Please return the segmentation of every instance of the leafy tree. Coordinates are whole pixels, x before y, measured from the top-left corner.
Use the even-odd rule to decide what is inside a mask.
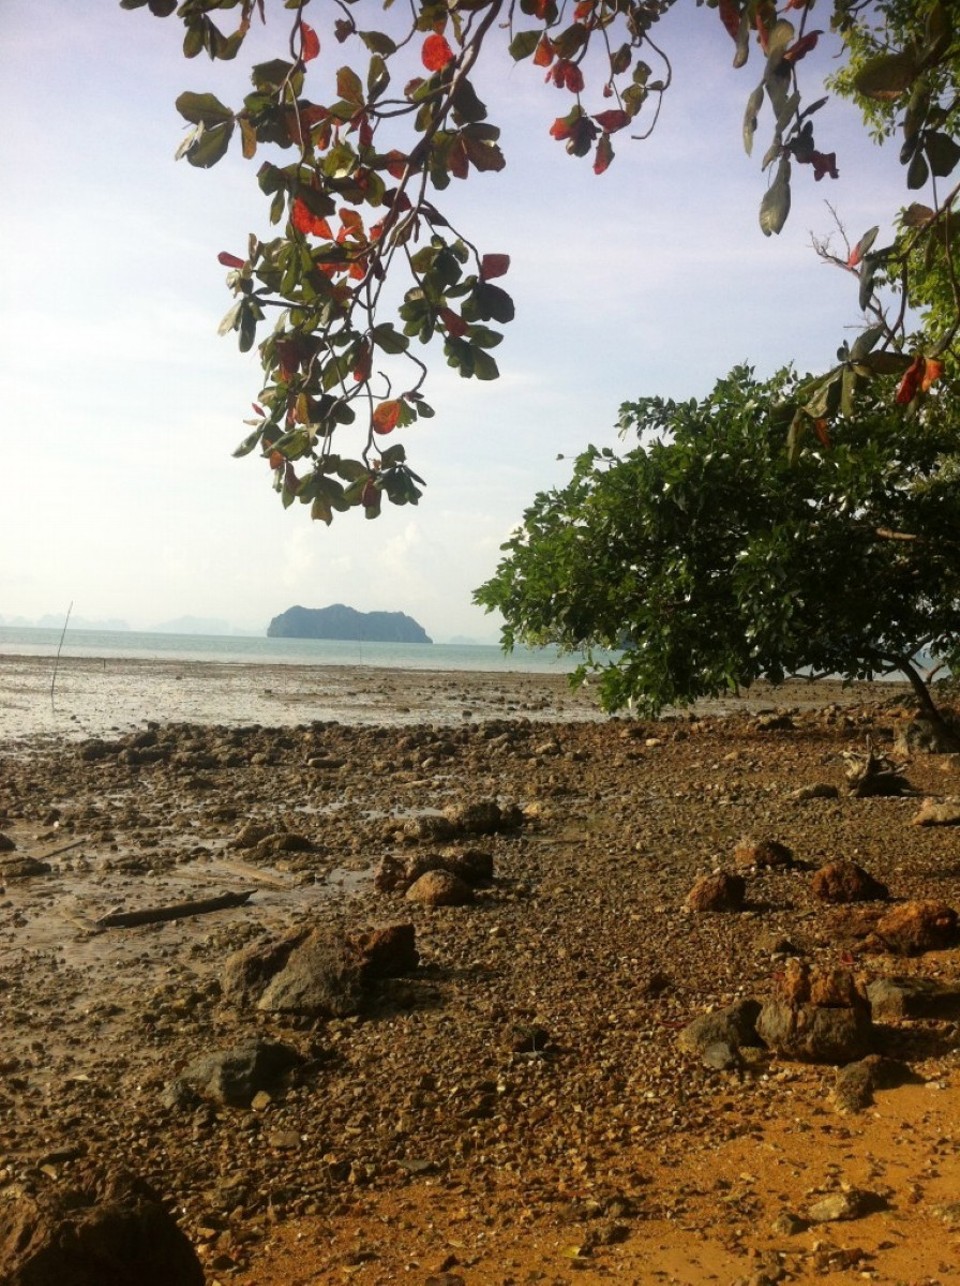
[[[614,160],[613,138],[644,138],[653,129],[672,74],[658,31],[674,0],[412,0],[403,14],[387,0],[336,0],[325,9],[320,32],[307,21],[308,0],[272,0],[272,19],[283,24],[284,55],[252,67],[250,91],[238,108],[227,106],[212,93],[183,93],[176,105],[191,128],[178,153],[200,169],[215,166],[232,145],[260,163],[256,174],[276,235],[251,235],[244,254],[220,253],[235,300],[220,330],[237,333],[242,351],[258,342],[265,378],[240,455],[259,450],[269,461],[284,506],[302,501],[317,520],[354,507],[376,518],[384,495],[395,504],[417,503],[423,484],[390,434],[434,413],[423,393],[428,371],[420,348],[437,339],[447,362],[466,378],[493,379],[499,374],[493,351],[514,314],[513,301],[498,283],[510,267],[508,254],[482,252],[439,210],[435,196],[451,183],[504,167],[498,132],[471,79],[478,61],[504,57],[530,64],[566,97],[566,109],[548,129],[573,157],[591,157],[598,175]],[[897,373],[900,403],[914,406],[939,376],[952,350],[960,309],[953,253],[956,190],[941,196],[936,182],[954,171],[960,154],[956,139],[958,46],[945,0],[831,0],[828,23],[843,52],[835,85],[861,102],[870,128],[883,137],[902,125],[910,188],[931,187],[929,203],[909,208],[893,245],[874,249],[875,229],[847,250],[840,262],[857,274],[870,329],[797,403],[794,444],[848,404],[864,379]],[[813,122],[826,97],[804,103],[798,72],[825,32],[809,25],[814,0],[741,0],[696,0],[705,20],[729,32],[738,68],[759,45],[762,76],[747,100],[743,140],[750,151],[760,119],[769,113],[774,131],[761,165],[770,178],[760,206],[760,226],[767,236],[780,231],[788,215],[793,170],[806,165],[816,180],[839,175],[836,153],[817,148]],[[265,0],[122,0],[121,6],[181,20],[186,58],[235,59],[254,20],[267,21]],[[940,320],[927,333],[907,334],[910,302],[930,306]],[[880,293],[890,286],[899,294],[888,321]],[[356,426],[355,449],[338,449],[348,426]],[[237,26],[224,31],[231,10]]]
[[[591,447],[578,457],[570,483],[535,497],[495,574],[475,593],[475,601],[504,615],[503,645],[554,643],[567,652],[624,648],[614,659],[591,658],[579,673],[598,672],[603,703],[612,710],[632,701],[646,713],[720,694],[763,677],[775,682],[802,669],[863,679],[900,669],[908,676],[928,716],[940,720],[913,656],[926,647],[956,668],[960,658],[960,465],[956,443],[957,385],[943,386],[909,421],[872,389],[793,463],[782,447],[803,384],[788,370],[763,383],[745,366],[724,377],[700,403],[647,398],[622,406],[621,430],[635,430],[641,443],[621,456]]]

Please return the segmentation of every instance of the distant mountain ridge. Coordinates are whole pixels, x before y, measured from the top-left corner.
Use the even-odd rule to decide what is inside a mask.
[[[379,611],[362,612],[342,604],[336,604],[316,609],[294,606],[271,620],[267,630],[267,638],[308,638],[346,641],[431,644],[432,640],[415,620],[404,613]]]

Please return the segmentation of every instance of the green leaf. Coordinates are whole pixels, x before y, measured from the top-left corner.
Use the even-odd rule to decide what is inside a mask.
[[[337,91],[340,98],[357,107],[363,106],[364,101],[364,94],[362,82],[356,72],[348,66],[342,66],[337,71],[336,77]]]
[[[381,453],[381,465],[384,469],[404,462],[406,458],[406,454],[404,446],[400,443],[395,443]]]
[[[184,155],[190,164],[199,168],[209,168],[218,162],[226,154],[234,129],[234,122],[230,119],[227,123],[208,128],[199,126],[189,143],[177,155]]]
[[[362,41],[370,51],[383,57],[388,57],[395,53],[397,48],[396,44],[392,38],[384,32],[376,31],[358,32]]]
[[[262,436],[263,428],[258,428],[248,435],[232,453],[234,458],[240,458],[246,456],[258,446]]]
[[[743,122],[743,140],[746,153],[750,155],[752,151],[754,137],[758,122],[758,114],[763,102],[764,94],[764,86],[761,82],[752,92],[747,102]]]
[[[790,208],[790,161],[784,156],[780,161],[775,179],[765,194],[761,203],[759,218],[761,229],[766,236],[779,233],[785,224]]]
[[[185,92],[178,96],[175,105],[180,114],[192,124],[201,124],[208,127],[234,120],[234,112],[223,104],[211,93],[200,94]]]
[[[924,145],[927,158],[933,174],[938,177],[945,177],[950,175],[960,160],[960,147],[954,139],[942,132],[927,132],[924,137]]]
[[[499,370],[495,359],[483,349],[474,346],[472,350],[473,354],[473,376],[479,380],[488,381],[499,378]]]
[[[879,54],[867,60],[854,75],[853,84],[856,91],[865,97],[880,101],[894,101],[911,86],[919,71],[914,55],[909,50],[899,52]]]
[[[930,176],[929,166],[925,157],[921,151],[916,151],[913,156],[907,171],[907,187],[911,190],[917,190],[925,186]]]
[[[872,351],[875,345],[884,333],[885,329],[884,325],[875,325],[864,330],[856,339],[850,350],[850,358],[854,361],[859,361]],[[873,229],[875,234],[878,229]]]
[[[540,30],[535,29],[519,32],[515,35],[508,48],[509,53],[516,62],[531,56],[535,51],[540,41],[542,33]]]

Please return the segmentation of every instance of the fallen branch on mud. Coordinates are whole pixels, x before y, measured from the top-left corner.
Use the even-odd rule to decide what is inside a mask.
[[[225,893],[212,898],[193,900],[161,907],[122,912],[111,912],[95,920],[96,929],[135,926],[169,921],[244,905],[256,890]]]

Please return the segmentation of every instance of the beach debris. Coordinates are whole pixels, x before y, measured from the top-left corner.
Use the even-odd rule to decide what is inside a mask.
[[[960,798],[953,796],[939,800],[932,797],[923,798],[919,811],[911,820],[911,824],[917,826],[927,826],[960,825]]]
[[[902,774],[903,764],[897,763],[885,756],[875,754],[872,750],[865,753],[846,751],[840,752],[846,764],[845,773],[850,795],[857,798],[913,795],[917,793]]]
[[[809,1063],[844,1064],[868,1054],[873,1032],[870,1006],[862,986],[849,970],[811,967],[806,961],[791,960],[776,980],[773,994],[763,1006],[757,1021],[757,1031],[765,1044],[781,1057]]]
[[[206,1055],[189,1064],[169,1086],[163,1096],[166,1106],[193,1107],[200,1098],[233,1107],[249,1108],[258,1093],[270,1091],[285,1073],[304,1062],[303,1057],[295,1048],[280,1042],[257,1038],[236,1047]]]
[[[794,865],[793,852],[789,847],[774,839],[768,838],[757,839],[746,837],[738,841],[734,850],[734,861],[738,867],[754,867],[758,869],[788,868]]]
[[[946,904],[933,898],[904,903],[893,908],[878,921],[874,933],[891,953],[906,956],[915,956],[931,951],[944,949],[952,945],[957,935],[958,919],[957,912]]]
[[[474,901],[474,890],[466,881],[444,869],[434,869],[426,872],[411,884],[404,894],[407,900],[431,907],[466,905]]]
[[[131,927],[170,921],[245,905],[256,890],[230,891],[210,898],[199,899],[158,907],[127,911],[114,911],[97,918],[94,923],[96,928],[101,929],[120,927]]]
[[[788,793],[787,798],[796,801],[807,801],[817,799],[838,799],[840,790],[833,784],[819,782],[802,786]]]
[[[705,912],[740,912],[743,908],[746,890],[746,883],[743,877],[738,874],[721,871],[706,875],[697,880],[687,896],[685,905],[689,910],[700,913]]]
[[[811,879],[811,888],[815,896],[824,901],[832,903],[849,903],[888,899],[889,891],[886,885],[877,880],[858,864],[848,860],[839,860],[827,864],[816,871]]]

